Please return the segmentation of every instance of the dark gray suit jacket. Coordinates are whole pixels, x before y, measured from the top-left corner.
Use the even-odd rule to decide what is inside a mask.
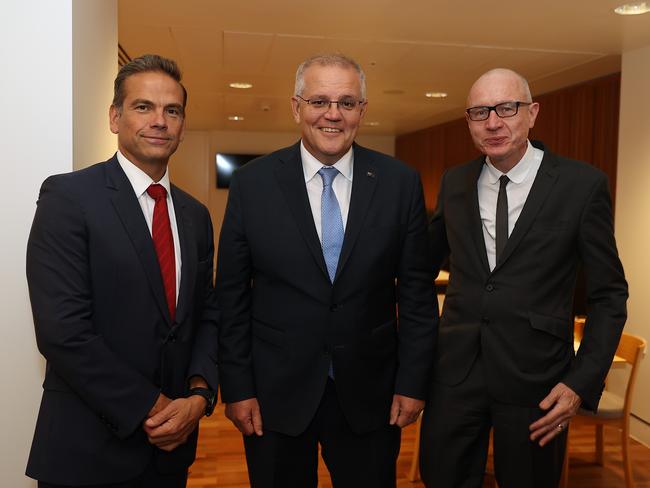
[[[585,407],[595,410],[626,318],[627,285],[617,252],[613,231],[611,203],[606,176],[591,165],[561,157],[545,151],[543,160],[520,216],[507,243],[500,263],[490,272],[487,259],[478,202],[477,181],[484,163],[484,157],[453,168],[443,176],[437,209],[430,225],[434,266],[438,267],[447,254],[450,260],[450,278],[439,330],[436,355],[435,379],[449,385],[460,383],[466,376],[480,350],[490,393],[499,401],[530,406],[537,405],[557,382],[564,382],[581,396]],[[579,265],[583,268],[586,279],[588,317],[583,341],[576,358],[573,352],[573,296]],[[543,149],[541,143],[533,144]]]

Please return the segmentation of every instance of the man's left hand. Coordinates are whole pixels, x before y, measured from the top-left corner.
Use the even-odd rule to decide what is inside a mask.
[[[569,423],[571,419],[577,412],[581,403],[581,398],[573,390],[563,383],[558,383],[544,399],[540,402],[539,407],[543,410],[548,411],[546,414],[535,422],[531,424],[529,428],[531,432],[530,438],[532,442],[539,441],[540,447],[545,445],[568,428]]]
[[[148,437],[150,443],[165,451],[171,451],[180,445],[186,442],[188,437],[196,428],[200,419],[204,415],[206,404],[206,400],[200,396],[194,395],[187,398],[181,398],[173,400],[162,410],[146,420],[143,425],[143,428]]]
[[[423,409],[425,404],[423,400],[407,397],[402,395],[394,394],[390,415],[390,425],[396,425],[401,428],[402,428],[416,421],[419,415]]]

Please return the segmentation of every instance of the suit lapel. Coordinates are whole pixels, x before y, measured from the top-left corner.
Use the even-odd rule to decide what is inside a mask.
[[[275,175],[291,212],[297,224],[298,228],[314,258],[324,275],[329,278],[320,242],[315,226],[307,193],[300,153],[300,143],[296,143],[281,158],[275,171]]]
[[[531,226],[543,204],[546,200],[557,179],[557,161],[551,153],[545,151],[543,159],[523,208],[521,213],[507,242],[500,261],[493,271],[496,272],[507,260],[519,244]]]
[[[478,190],[477,183],[483,167],[484,162],[484,158],[480,158],[473,161],[470,166],[467,176],[466,185],[466,191],[469,198],[465,199],[468,203],[468,210],[470,226],[469,230],[473,240],[483,269],[487,275],[490,271],[487,254],[478,198]]]
[[[372,165],[372,161],[370,155],[361,147],[354,143],[353,181],[350,204],[343,244],[336,273],[335,280],[341,273],[351,253],[362,226],[363,222],[376,187],[377,180],[379,177],[376,170]]]
[[[147,278],[156,302],[162,314],[170,326],[171,322],[165,296],[160,269],[152,239],[145,219],[130,182],[119,165],[117,158],[113,157],[106,165],[107,187],[114,190],[111,201],[136,251]]]
[[[196,264],[198,260],[197,253],[195,246],[191,245],[192,227],[193,223],[189,215],[189,211],[185,203],[185,197],[172,185],[171,190],[179,237],[181,253],[181,277],[176,312],[176,322],[181,325],[188,312],[196,281]]]

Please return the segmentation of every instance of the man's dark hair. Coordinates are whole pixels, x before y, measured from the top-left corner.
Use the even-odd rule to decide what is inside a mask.
[[[150,72],[160,72],[166,74],[179,83],[183,92],[183,109],[185,108],[187,99],[187,91],[181,82],[182,74],[175,61],[153,54],[146,54],[133,60],[121,67],[114,82],[114,96],[112,104],[120,111],[125,97],[124,86],[124,82],[128,77],[139,73]]]

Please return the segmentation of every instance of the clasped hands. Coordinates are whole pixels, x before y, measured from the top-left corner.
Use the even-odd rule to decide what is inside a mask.
[[[160,449],[168,452],[185,443],[190,435],[196,428],[205,411],[206,401],[203,397],[196,395],[185,398],[180,398],[173,400],[161,393],[156,402],[149,412],[146,419],[143,423],[143,428],[148,438],[149,442]]]

